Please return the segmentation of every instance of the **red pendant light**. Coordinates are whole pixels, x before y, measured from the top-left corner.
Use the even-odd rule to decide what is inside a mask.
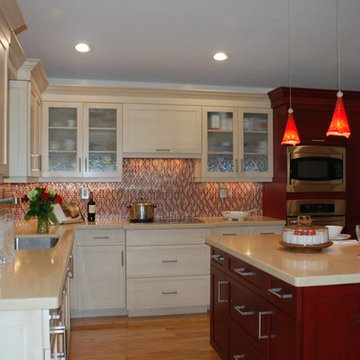
[[[340,60],[340,48],[339,27],[340,29],[339,22],[339,0],[337,0],[336,5],[336,13],[337,33],[336,31],[337,37],[337,56],[338,78],[338,86],[337,99],[334,111],[330,125],[327,131],[326,136],[332,135],[339,136],[343,136],[349,139],[351,133],[344,106],[342,98],[343,94],[340,89],[340,67],[341,69]]]
[[[290,15],[290,0],[288,0],[288,54],[289,76],[289,102],[288,117],[286,126],[281,145],[292,145],[294,146],[300,143],[300,139],[295,122],[293,115],[292,102],[292,89],[291,85],[292,81],[291,54],[291,48]]]
[[[329,135],[342,136],[349,138],[351,134],[350,128],[348,122],[342,98],[343,94],[340,90],[337,94],[337,100],[331,122],[327,131],[326,135],[329,136]]]
[[[300,143],[300,139],[294,119],[293,114],[293,109],[289,107],[288,113],[288,117],[286,126],[283,138],[281,144],[282,145],[292,145],[294,146]]]

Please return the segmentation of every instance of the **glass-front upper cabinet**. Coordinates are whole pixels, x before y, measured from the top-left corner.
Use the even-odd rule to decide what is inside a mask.
[[[84,106],[85,128],[87,131],[84,143],[85,163],[85,171],[88,176],[112,176],[116,175],[121,176],[122,169],[121,152],[122,106],[99,104],[87,104]]]
[[[238,108],[216,107],[203,107],[203,149],[202,160],[195,160],[195,179],[198,181],[271,181],[272,175],[272,123],[271,110],[262,110]]]
[[[203,155],[203,169],[209,178],[216,177],[225,173],[228,177],[237,176],[238,168],[238,148],[236,135],[238,131],[238,114],[237,109],[231,108],[204,108],[203,117],[203,150],[207,149]]]
[[[272,156],[270,156],[272,149],[272,119],[270,111],[259,111],[249,110],[251,111],[241,110],[240,115],[242,122],[242,136],[243,134],[242,142],[243,146],[241,164],[241,170],[245,176],[258,177],[272,177]]]
[[[74,177],[82,176],[82,154],[81,131],[82,105],[78,103],[49,103],[43,102],[43,117],[44,123],[43,130],[43,176]]]
[[[103,178],[110,177],[117,178],[116,181],[121,180],[122,168],[121,146],[122,112],[122,107],[117,105],[103,104],[59,103],[44,102],[43,109],[44,130],[42,143],[47,144],[43,152],[44,163],[43,172],[43,177],[65,177],[69,178],[78,177],[99,177]]]

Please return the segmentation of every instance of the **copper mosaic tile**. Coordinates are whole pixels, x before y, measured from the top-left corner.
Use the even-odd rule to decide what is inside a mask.
[[[73,202],[79,205],[82,214],[86,216],[86,208],[87,200],[80,200],[81,188],[86,187],[93,191],[97,209],[97,214],[102,217],[110,217],[128,218],[129,211],[127,207],[131,202],[138,201],[142,198],[157,205],[154,218],[197,217],[221,216],[222,210],[239,210],[260,209],[258,214],[261,215],[262,203],[262,183],[211,182],[199,183],[194,181],[194,162],[190,159],[141,159],[123,159],[123,180],[119,183],[104,182],[100,183],[72,183],[12,184],[11,191],[16,197],[21,197],[36,186],[45,186],[55,189],[63,198],[65,202]],[[14,207],[15,216],[19,218],[24,216],[28,205],[25,203]],[[227,197],[223,201],[219,197],[219,190],[223,186],[227,192]]]

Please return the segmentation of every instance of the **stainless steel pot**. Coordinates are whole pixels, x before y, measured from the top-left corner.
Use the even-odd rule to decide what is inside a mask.
[[[137,202],[131,203],[128,207],[130,210],[130,222],[153,222],[154,218],[154,209],[157,206],[150,202],[146,202],[141,198],[139,202]]]

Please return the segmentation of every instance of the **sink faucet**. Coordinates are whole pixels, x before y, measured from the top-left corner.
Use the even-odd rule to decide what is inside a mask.
[[[6,198],[0,199],[0,204],[4,204],[7,203],[11,204],[15,204],[15,205],[20,203],[20,199],[15,197],[10,197],[12,198]]]

